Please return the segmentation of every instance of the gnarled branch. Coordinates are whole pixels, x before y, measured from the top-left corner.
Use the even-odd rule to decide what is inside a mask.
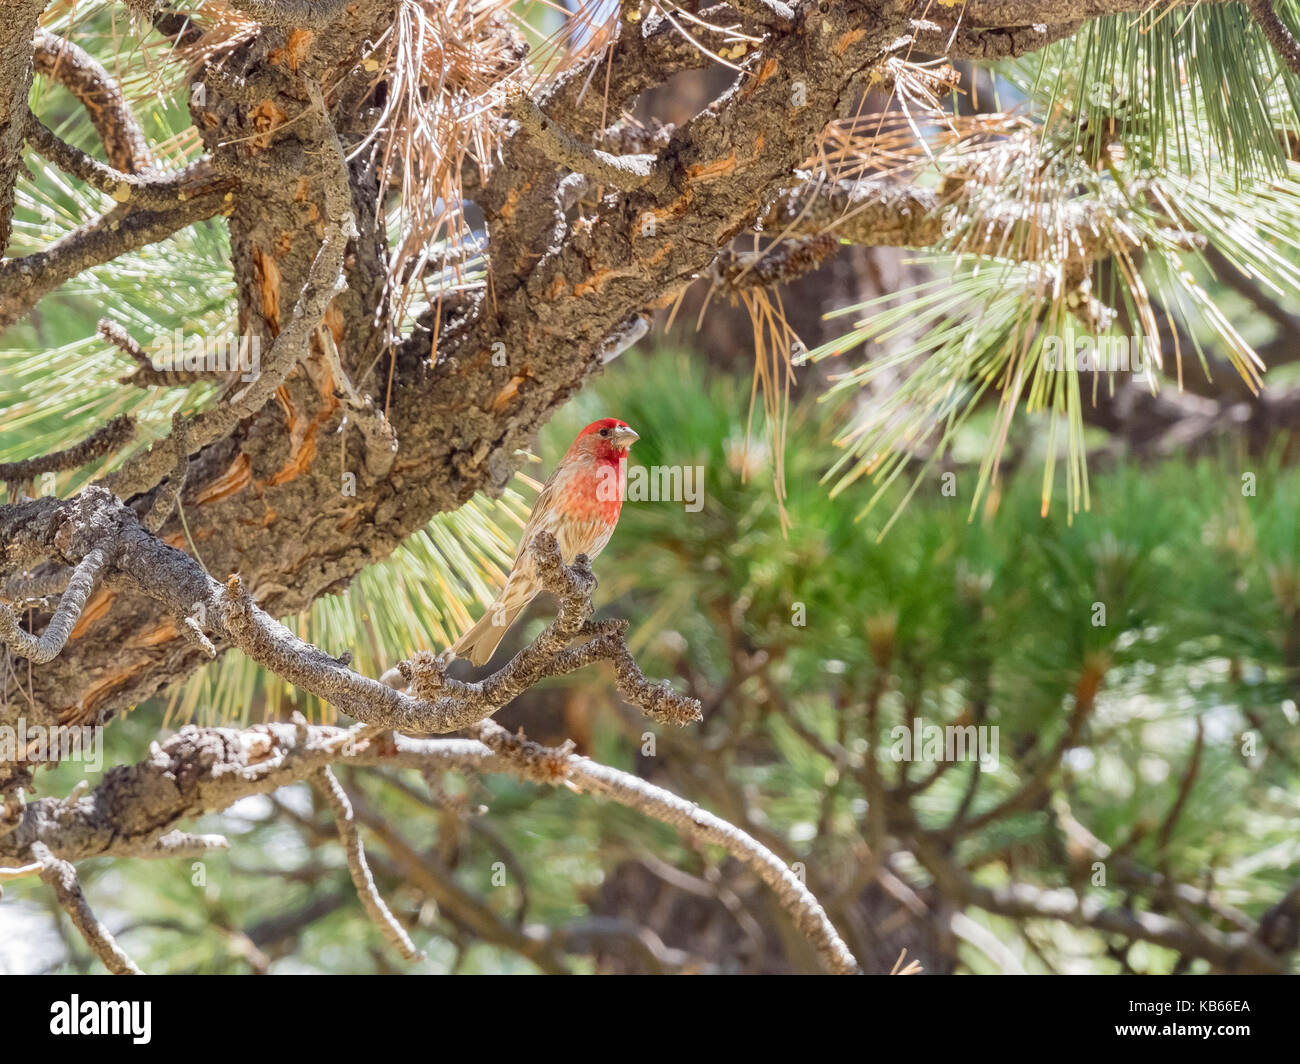
[[[547,116],[527,94],[515,85],[507,98],[506,115],[518,121],[522,130],[536,139],[542,151],[552,162],[612,187],[628,191],[657,182],[661,185],[666,182],[667,173],[657,166],[657,157],[649,154],[614,155],[583,143]]]
[[[39,665],[50,661],[63,649],[91,594],[107,559],[105,549],[97,548],[87,554],[74,570],[60,601],[43,635],[37,638],[19,628],[15,618],[7,605],[0,603],[0,638],[13,652]]]
[[[118,83],[99,62],[78,45],[41,28],[36,34],[34,45],[34,63],[36,71],[62,85],[83,105],[104,146],[111,167],[126,174],[136,174],[152,166],[152,158],[143,131]]]
[[[35,847],[44,847],[68,860],[93,855],[134,855],[160,837],[167,837],[181,820],[220,810],[249,795],[268,793],[282,786],[312,777],[333,763],[427,769],[436,768],[502,773],[533,782],[565,786],[606,798],[672,826],[695,841],[719,846],[761,877],[831,972],[852,973],[860,967],[814,896],[780,859],[745,831],[643,779],[563,750],[544,747],[491,725],[481,730],[484,739],[419,739],[298,723],[261,725],[245,730],[187,727],[159,747],[148,761],[120,769],[68,810],[53,798],[29,803],[16,830],[0,839],[0,861],[21,864]]]

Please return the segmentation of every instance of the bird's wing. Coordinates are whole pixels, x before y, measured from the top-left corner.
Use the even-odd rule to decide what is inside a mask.
[[[517,568],[519,561],[523,557],[536,534],[541,531],[550,531],[555,515],[553,503],[556,495],[556,484],[563,467],[558,465],[545,483],[535,503],[522,533],[512,567]]]

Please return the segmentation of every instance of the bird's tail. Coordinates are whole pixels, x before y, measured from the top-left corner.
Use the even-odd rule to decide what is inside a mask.
[[[456,656],[467,658],[475,666],[481,666],[488,662],[509,629],[534,596],[535,592],[524,597],[507,594],[493,604],[481,618],[458,639],[451,649]]]

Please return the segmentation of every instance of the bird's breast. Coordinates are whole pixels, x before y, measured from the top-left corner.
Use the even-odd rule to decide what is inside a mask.
[[[610,463],[600,462],[575,468],[561,484],[557,484],[558,494],[557,504],[565,520],[590,522],[614,525],[620,515],[626,480],[626,463]]]
[[[555,485],[557,496],[549,530],[555,534],[566,563],[571,563],[577,553],[595,557],[607,543],[617,523],[621,510],[625,470],[603,462],[600,466],[574,469],[562,482]]]

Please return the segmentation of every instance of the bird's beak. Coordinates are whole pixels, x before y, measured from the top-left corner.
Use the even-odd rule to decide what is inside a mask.
[[[613,437],[616,446],[625,450],[639,439],[639,434],[629,427],[625,426],[621,426],[614,429]]]

